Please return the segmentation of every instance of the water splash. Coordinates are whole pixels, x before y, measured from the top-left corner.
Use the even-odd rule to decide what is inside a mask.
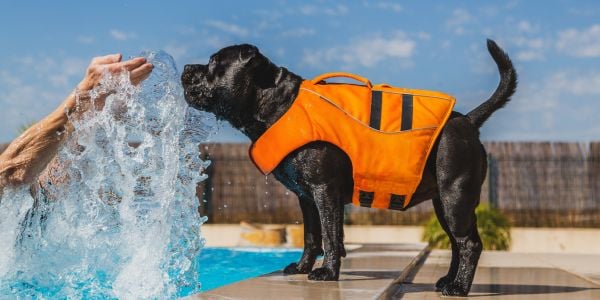
[[[0,207],[0,252],[7,254],[0,256],[0,295],[18,295],[26,297],[79,298],[169,298],[199,290],[196,257],[203,244],[200,234],[200,226],[205,220],[199,216],[195,189],[197,182],[206,178],[200,173],[209,164],[199,159],[198,143],[207,139],[211,132],[212,116],[187,108],[173,59],[165,52],[151,52],[142,54],[155,66],[151,75],[139,88],[130,84],[127,73],[104,77],[101,85],[91,93],[91,101],[98,102],[106,91],[115,91],[105,99],[103,109],[89,111],[81,118],[71,118],[75,131],[62,148],[51,167],[49,179],[37,188],[22,187],[5,191]]]

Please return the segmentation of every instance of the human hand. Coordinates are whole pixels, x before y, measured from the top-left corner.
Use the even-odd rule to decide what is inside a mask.
[[[91,90],[99,84],[103,76],[104,72],[117,73],[128,70],[132,84],[137,85],[149,76],[153,68],[152,64],[148,63],[144,57],[138,57],[122,62],[122,56],[120,53],[93,58],[86,71],[85,77],[77,86],[78,92],[87,92]]]

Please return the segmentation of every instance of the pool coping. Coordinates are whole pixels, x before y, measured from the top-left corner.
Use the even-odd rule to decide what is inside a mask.
[[[309,281],[306,274],[284,276],[281,270],[260,276],[248,279],[190,296],[186,299],[264,299],[281,297],[285,294],[285,298],[336,298],[353,299],[380,298],[394,291],[394,286],[405,280],[416,266],[427,257],[430,250],[426,243],[404,243],[402,244],[371,244],[349,245],[348,254],[342,263],[340,281],[324,282]]]

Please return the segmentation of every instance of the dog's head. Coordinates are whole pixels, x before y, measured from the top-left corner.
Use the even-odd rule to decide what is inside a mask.
[[[219,118],[229,120],[253,112],[256,108],[256,103],[259,91],[276,85],[277,67],[261,54],[255,46],[244,44],[224,48],[211,56],[208,65],[196,64],[186,65],[181,79],[185,92],[185,99],[191,106],[197,109],[214,113]]]

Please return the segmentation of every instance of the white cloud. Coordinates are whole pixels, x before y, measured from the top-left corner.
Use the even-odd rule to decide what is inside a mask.
[[[599,71],[584,73],[565,72],[565,71],[558,72],[549,77],[547,81],[547,86],[553,90],[571,94],[577,96],[600,96],[600,69]]]
[[[597,16],[600,12],[600,7],[598,7],[587,5],[589,6],[577,5],[579,6],[574,6],[568,9],[567,13],[580,17],[584,17]]]
[[[223,21],[214,20],[210,20],[205,23],[209,26],[215,28],[224,32],[228,33],[242,37],[244,37],[248,36],[249,32],[248,30],[235,24],[223,22]]]
[[[452,41],[450,40],[446,40],[442,41],[442,42],[440,46],[443,49],[448,49],[452,47]]]
[[[95,37],[91,36],[78,36],[76,41],[82,44],[91,44],[95,42]]]
[[[177,32],[180,34],[185,35],[191,35],[196,34],[196,28],[191,26],[181,26],[177,28]]]
[[[556,44],[556,48],[560,51],[575,57],[600,57],[600,24],[596,24],[584,30],[570,29],[564,30],[559,32]]]
[[[378,2],[375,6],[381,9],[388,10],[396,12],[400,12],[404,9],[403,8],[400,4],[393,2]]]
[[[4,71],[0,73],[0,106],[4,108],[0,110],[0,120],[2,120],[2,126],[0,126],[0,142],[8,142],[18,134],[18,128],[24,125],[40,119],[57,107],[67,95],[70,88],[57,88],[52,85],[48,85],[48,73],[40,74],[35,74],[34,78],[30,78],[31,74],[25,70],[21,70],[18,72],[8,72]]]
[[[509,2],[508,0],[504,6],[505,8],[510,10],[515,8],[520,5],[520,0],[510,0]]]
[[[600,130],[600,125],[597,121],[597,117],[600,113],[600,106],[596,104],[600,99],[600,71],[596,70],[589,71],[573,70],[567,71],[561,70],[552,73],[540,79],[533,79],[521,78],[517,91],[512,100],[505,108],[495,113],[488,123],[482,128],[482,137],[487,140],[554,140],[583,141],[597,139],[597,134]],[[487,98],[491,91],[487,91],[483,97],[473,97],[477,105]]]
[[[305,5],[299,8],[299,13],[306,15],[323,15],[336,16],[348,14],[349,10],[347,6],[340,4],[337,5],[332,7],[326,7],[311,5]]]
[[[417,37],[422,40],[429,40],[431,39],[431,35],[430,34],[426,32],[421,31],[417,33]]]
[[[471,71],[477,74],[482,75],[497,74],[497,68],[495,63],[490,57],[488,52],[485,47],[483,43],[478,43],[474,42],[469,45],[468,49],[468,53],[467,60],[470,66]]]
[[[111,29],[109,33],[112,38],[119,41],[124,41],[137,37],[137,35],[136,34],[132,32],[130,33],[115,29]]]
[[[516,55],[516,59],[520,61],[525,61],[544,60],[545,58],[544,51],[548,42],[541,38],[533,37],[535,38],[529,38],[520,36],[511,40],[513,44],[519,48],[519,50]]]
[[[10,69],[19,70],[19,73],[13,75],[15,80],[19,80],[20,77],[42,79],[46,84],[49,83],[54,87],[61,88],[70,88],[70,85],[83,77],[86,68],[90,59],[83,59],[75,57],[55,58],[49,56],[42,55],[38,56],[29,56],[19,57],[10,61],[15,65]],[[35,76],[20,76],[22,73],[31,73]],[[4,84],[9,83],[4,76]]]
[[[524,33],[535,33],[539,31],[539,25],[534,25],[529,22],[525,20],[518,22],[517,27],[518,31]]]
[[[514,98],[508,106],[517,113],[522,114],[535,119],[540,118],[541,120],[538,125],[545,130],[552,129],[563,125],[556,123],[557,120],[568,120],[572,123],[585,122],[586,116],[595,118],[595,115],[600,112],[596,103],[600,100],[600,71],[587,72],[585,73],[570,71],[559,71],[549,75],[540,81],[529,82],[525,81],[519,86],[518,91]],[[587,125],[587,127],[594,126],[600,128],[600,124],[594,122]]]
[[[544,56],[542,52],[533,50],[523,50],[525,51],[521,51],[517,52],[516,57],[517,60],[526,62],[528,61],[543,60]]]
[[[229,43],[227,39],[226,41],[222,36],[218,35],[214,35],[206,37],[205,41],[207,45],[214,49],[218,49],[222,48],[228,44]]]
[[[84,72],[88,64],[88,61],[82,59],[74,58],[65,58],[62,62],[54,63],[56,70],[47,76],[48,79],[54,86],[68,88],[72,82],[80,77],[83,78]]]
[[[281,35],[284,37],[292,37],[296,38],[301,37],[314,35],[315,34],[315,30],[311,28],[305,28],[301,27],[301,28],[290,29],[282,32]]]
[[[169,45],[168,45],[164,48],[166,52],[173,56],[173,58],[177,61],[181,59],[187,54],[188,50],[187,46],[181,45],[177,45],[171,44]]]
[[[392,36],[385,37],[378,35],[356,39],[348,44],[344,45],[334,46],[329,48],[311,51],[305,51],[303,59],[303,62],[311,66],[316,67],[320,66],[324,63],[341,63],[348,67],[362,66],[363,67],[372,67],[381,62],[393,60],[399,61],[405,65],[410,64],[410,59],[414,52],[416,46],[416,42],[407,37],[404,33],[400,32]]]
[[[465,9],[455,9],[452,13],[451,17],[447,20],[446,24],[447,28],[453,33],[457,35],[463,35],[466,31],[465,26],[474,21],[474,17]]]

